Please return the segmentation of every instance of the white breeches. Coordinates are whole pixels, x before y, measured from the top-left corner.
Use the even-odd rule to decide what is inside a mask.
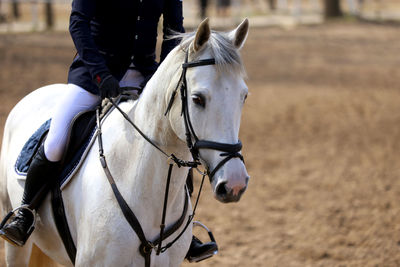
[[[61,160],[65,147],[70,123],[77,114],[81,112],[89,109],[101,101],[100,97],[91,93],[76,85],[72,84],[68,84],[68,88],[58,104],[54,114],[53,114],[49,132],[44,144],[45,155],[49,161],[57,161]]]
[[[53,115],[48,135],[44,145],[45,154],[48,160],[55,162],[61,160],[64,152],[67,141],[69,127],[72,120],[78,113],[88,110],[100,103],[101,99],[99,96],[93,94],[74,84],[68,84],[68,89],[57,105],[56,109]],[[138,87],[144,78],[138,71],[129,69],[120,82],[121,87],[127,86]]]

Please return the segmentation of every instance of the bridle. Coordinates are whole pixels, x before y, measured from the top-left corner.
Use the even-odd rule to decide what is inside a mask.
[[[185,62],[182,66],[182,73],[178,83],[170,98],[165,115],[167,115],[171,108],[178,88],[180,88],[181,101],[182,107],[181,114],[183,115],[185,128],[186,142],[189,149],[195,162],[200,163],[200,158],[199,149],[210,149],[225,152],[219,155],[226,158],[220,161],[214,169],[210,171],[207,165],[207,173],[211,183],[215,174],[226,162],[233,158],[239,158],[244,162],[243,156],[239,153],[242,148],[242,144],[240,140],[235,144],[222,143],[206,140],[199,140],[193,128],[190,117],[188,106],[188,92],[186,76],[187,69],[200,66],[213,65],[215,64],[215,59],[207,59],[188,62],[188,51],[186,51]]]
[[[188,52],[186,50],[185,61],[182,65],[182,72],[178,83],[170,98],[165,115],[167,115],[173,104],[178,89],[180,88],[181,100],[182,107],[181,114],[184,118],[186,141],[188,147],[191,153],[193,161],[186,161],[178,158],[173,154],[169,155],[144,134],[132,121],[126,113],[120,109],[117,103],[113,99],[109,99],[112,104],[146,141],[148,142],[168,158],[169,165],[164,200],[163,211],[159,236],[150,242],[146,237],[138,219],[128,205],[119,191],[108,167],[104,153],[102,142],[102,138],[100,116],[99,108],[96,113],[97,118],[98,136],[99,151],[100,161],[122,212],[127,221],[140,239],[141,243],[139,250],[145,261],[145,266],[149,267],[152,250],[156,249],[157,255],[164,252],[176,242],[184,233],[194,218],[205,176],[208,175],[211,183],[216,172],[228,161],[233,158],[238,158],[244,161],[243,157],[240,153],[242,146],[240,140],[234,144],[222,143],[206,140],[199,140],[193,128],[190,118],[188,107],[188,91],[186,77],[187,69],[200,66],[215,65],[215,59],[207,59],[188,62]],[[170,242],[166,245],[162,247],[162,241],[170,236],[175,232],[183,225],[188,206],[188,193],[185,194],[185,202],[183,212],[180,218],[172,225],[166,228],[165,221],[169,188],[173,166],[195,168],[201,165],[199,149],[209,149],[221,151],[220,156],[224,157],[211,172],[208,167],[206,171],[203,175],[196,201],[192,214],[188,216],[188,220],[182,231]]]

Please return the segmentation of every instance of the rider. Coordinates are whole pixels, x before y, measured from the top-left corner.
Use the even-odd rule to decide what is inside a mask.
[[[49,189],[52,178],[60,172],[60,162],[66,146],[68,128],[75,115],[99,104],[102,98],[109,97],[115,97],[122,93],[122,87],[143,87],[156,70],[158,65],[155,60],[155,53],[157,37],[157,29],[159,18],[163,14],[163,40],[160,61],[177,45],[177,40],[165,38],[173,31],[183,32],[182,0],[141,0],[137,1],[117,0],[110,1],[80,0],[73,0],[69,30],[77,50],[77,54],[73,61],[69,70],[68,81],[68,88],[59,103],[53,116],[47,138],[34,157],[27,174],[22,203],[26,208],[21,208],[8,224],[0,230],[0,236],[15,245],[23,246],[32,232],[30,228],[34,219],[34,212],[39,206]],[[203,244],[194,236],[187,256],[191,261],[195,261],[216,250],[216,244],[212,242]]]

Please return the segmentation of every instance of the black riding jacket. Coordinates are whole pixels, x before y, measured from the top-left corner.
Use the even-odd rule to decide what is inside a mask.
[[[109,72],[114,75],[117,79],[121,79],[131,62],[135,65],[136,69],[146,76],[152,75],[157,68],[156,55],[157,27],[161,15],[163,15],[163,40],[160,61],[177,45],[177,41],[165,39],[174,31],[183,32],[182,0],[73,0],[69,29],[78,53],[71,66],[68,79],[68,83],[74,83],[93,93],[98,94],[98,89],[93,80],[98,73]]]

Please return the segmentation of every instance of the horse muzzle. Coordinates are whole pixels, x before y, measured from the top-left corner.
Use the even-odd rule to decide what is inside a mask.
[[[247,188],[248,183],[250,178],[247,173],[246,169],[240,160],[234,160],[231,164],[227,163],[226,166],[216,173],[213,185],[213,189],[215,198],[221,202],[226,203],[234,202],[238,202],[243,194]],[[234,162],[240,163],[235,166]]]

